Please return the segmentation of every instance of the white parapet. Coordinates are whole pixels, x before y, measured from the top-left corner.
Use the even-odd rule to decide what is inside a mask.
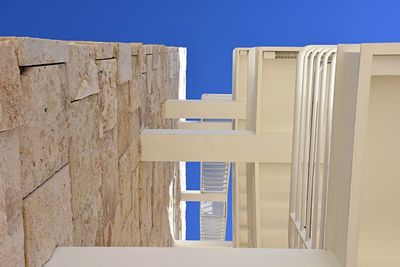
[[[269,249],[253,249],[239,248],[235,249],[227,248],[143,248],[121,247],[58,247],[50,261],[44,266],[49,267],[86,267],[90,266],[103,267],[119,267],[136,266],[157,267],[161,266],[166,267],[182,267],[186,266],[197,267],[240,267],[247,266],[306,267],[344,267],[337,260],[333,254],[328,251],[320,250]]]

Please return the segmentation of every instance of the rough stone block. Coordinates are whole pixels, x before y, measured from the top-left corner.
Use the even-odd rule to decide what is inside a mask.
[[[133,227],[132,225],[134,236],[135,234],[135,241],[138,241],[139,243],[135,242],[134,246],[139,246],[140,242],[140,212],[139,203],[140,205],[139,197],[140,199],[139,193],[140,195],[139,185],[139,181],[140,169],[139,164],[134,171],[132,175],[132,203]]]
[[[140,233],[138,227],[136,226],[138,223],[135,219],[133,212],[131,212],[123,226],[122,231],[122,235],[121,246],[131,246],[129,247],[136,246],[140,246]]]
[[[86,205],[83,210],[79,215],[73,217],[73,246],[95,246],[97,238],[98,230],[101,224],[102,214],[102,201],[99,193],[97,191],[89,201],[85,203]]]
[[[139,142],[139,136],[137,136],[133,145],[132,143],[121,157],[120,156],[118,169],[119,171],[119,178],[120,194],[121,204],[122,218],[123,222],[126,220],[128,215],[131,211],[134,205],[135,205],[133,197],[137,197],[134,192],[138,185],[137,174],[136,170],[138,166],[140,161]]]
[[[109,42],[100,42],[80,41],[73,41],[75,42],[70,42],[70,43],[90,45],[94,47],[95,51],[95,59],[98,60],[111,59],[116,57],[115,50],[115,43]]]
[[[131,47],[131,55],[134,56],[138,56],[139,52],[139,48],[143,46],[143,44],[141,43],[130,43]]]
[[[103,132],[109,131],[114,128],[117,122],[117,102],[116,79],[116,62],[115,58],[110,60],[105,60],[97,61],[97,63],[99,74],[99,84],[101,100],[101,110],[102,126]]]
[[[140,83],[139,79],[135,78],[130,82],[130,84],[131,88],[129,92],[129,100],[130,104],[129,108],[129,112],[133,112],[137,110],[141,105],[140,100]]]
[[[22,188],[23,196],[27,195],[67,163],[68,157],[68,136],[66,135],[67,123],[67,107],[66,94],[67,90],[66,73],[65,64],[55,65],[26,68],[21,75],[21,83],[24,91],[21,97],[21,108],[22,114],[21,119],[20,140],[21,167],[22,179]]]
[[[14,130],[5,131],[0,133],[0,261],[3,266],[24,266],[24,233],[22,215],[22,198],[20,186],[20,171],[19,148],[19,136],[18,129],[12,129]]]
[[[119,172],[119,191],[121,202],[121,210],[122,222],[125,222],[132,209],[132,178],[133,172],[131,172],[131,164],[134,164],[128,161],[128,151],[126,151],[119,160],[119,164],[118,168]]]
[[[122,218],[121,214],[120,205],[117,205],[115,211],[115,215],[113,219],[105,223],[103,227],[99,229],[98,234],[96,245],[99,246],[121,246],[122,241],[122,237],[127,233],[122,233]]]
[[[95,50],[93,46],[88,45],[84,45],[70,44],[68,47],[68,51],[69,59],[66,64],[67,70],[67,76],[69,92],[69,101],[79,100],[88,96],[99,93],[98,70],[97,66],[95,62]]]
[[[153,162],[141,162],[139,165],[140,170],[139,181],[139,218],[141,242],[141,246],[147,246],[149,241],[152,229],[153,224],[152,203],[152,191],[153,189],[152,178]]]
[[[152,55],[146,55],[146,95],[148,96],[152,94],[153,73],[152,62]]]
[[[116,129],[106,132],[101,140],[101,166],[102,184],[100,190],[102,199],[103,211],[103,225],[106,225],[109,221],[113,221],[117,215],[116,214],[117,208],[120,204],[119,189],[118,162],[118,155],[117,136]]]
[[[72,222],[71,199],[71,194],[69,170],[69,166],[67,164],[49,179],[23,200],[23,206],[25,233],[25,245],[26,263],[27,267],[34,266],[41,266],[46,263],[53,253],[54,249],[58,246],[72,246]]]
[[[138,59],[139,71],[141,74],[145,74],[147,70],[146,61],[146,48],[144,46],[140,46],[138,49]]]
[[[101,166],[101,160],[100,153],[101,145],[99,137],[100,111],[100,99],[99,95],[93,95],[84,99],[71,103],[69,107],[69,134],[70,138],[69,157],[69,161],[71,180],[72,200],[73,222],[73,235],[74,245],[79,246],[83,246],[94,245],[98,228],[99,214],[101,212],[102,206],[99,189],[102,183]]]
[[[66,42],[55,40],[40,39],[36,38],[22,37],[4,37],[0,39],[11,40],[15,45],[17,49],[18,62],[20,66],[33,66],[38,65],[60,63],[64,63],[68,61],[68,53],[67,46]]]
[[[118,108],[117,120],[118,132],[118,152],[120,157],[127,150],[129,145],[135,142],[138,137],[140,129],[140,119],[138,111],[131,112],[133,106],[130,101],[131,88],[132,88],[130,83],[126,83],[117,87]]]
[[[127,43],[119,43],[116,45],[117,67],[117,83],[120,84],[130,81],[132,78],[132,64],[131,60],[132,56],[131,45]]]
[[[2,41],[0,44],[0,132],[6,130],[14,128],[19,126],[20,118],[20,99],[21,95],[20,74],[15,48],[13,44],[9,41]]]
[[[131,124],[130,122],[129,103],[129,92],[131,88],[129,83],[124,83],[126,84],[120,85],[117,88],[118,109],[117,113],[118,145],[118,155],[121,156],[125,152],[129,145],[129,132]]]

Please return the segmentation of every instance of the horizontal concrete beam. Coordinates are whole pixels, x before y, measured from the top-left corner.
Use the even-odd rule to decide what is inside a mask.
[[[246,103],[242,102],[238,102],[231,100],[223,100],[217,99],[219,100],[167,100],[165,103],[165,114],[166,118],[188,118],[221,119],[246,119]]]
[[[219,248],[225,247],[228,248],[233,248],[233,242],[231,241],[227,241],[211,240],[213,241],[206,240],[208,241],[202,240],[194,240],[196,241],[188,240],[174,240],[174,244],[173,245],[174,247],[187,248],[214,248],[212,247]]]
[[[286,163],[290,162],[292,133],[272,133],[256,135],[254,131],[240,130],[194,130],[160,129],[145,129],[141,134],[141,161],[202,161],[231,162],[259,162]]]
[[[202,130],[232,130],[232,122],[217,122],[187,121],[178,121],[177,126],[178,129],[183,129]]]
[[[188,190],[186,191],[181,191],[181,201],[197,201],[195,202],[202,201],[207,201],[222,202],[226,202],[227,200],[227,193],[217,192],[210,193],[212,192],[202,193],[201,191],[195,190]]]

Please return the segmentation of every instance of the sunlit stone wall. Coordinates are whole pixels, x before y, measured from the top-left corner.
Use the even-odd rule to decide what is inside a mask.
[[[165,100],[178,98],[179,76],[179,61],[178,48],[134,43],[67,42],[41,39],[0,37],[0,258],[1,266],[41,266],[48,261],[56,246],[170,246],[172,238],[171,232],[178,238],[180,234],[179,196],[173,199],[180,191],[178,163],[158,163],[140,162],[140,131],[144,128],[175,128],[176,121],[164,118],[162,107]],[[168,207],[173,209],[175,224],[172,231],[168,221]],[[173,189],[171,198],[168,190],[171,184]]]

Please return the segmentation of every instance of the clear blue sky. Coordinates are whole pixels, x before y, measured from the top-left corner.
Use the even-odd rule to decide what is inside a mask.
[[[180,0],[159,1],[145,0],[138,1],[104,0],[64,0],[0,0],[0,35],[28,36],[72,40],[119,41],[153,43],[188,47],[187,98],[199,98],[203,92],[216,93],[231,93],[231,82],[232,50],[236,47],[279,45],[284,46],[304,45],[312,43],[325,44],[364,42],[400,42],[400,1],[396,0],[338,0],[334,1],[314,0],[249,0],[245,1],[231,0],[204,0],[200,1]],[[197,215],[188,221],[188,238],[195,239],[199,238],[198,206],[188,208],[188,215]],[[188,175],[194,187],[198,180],[198,164],[188,164]]]

